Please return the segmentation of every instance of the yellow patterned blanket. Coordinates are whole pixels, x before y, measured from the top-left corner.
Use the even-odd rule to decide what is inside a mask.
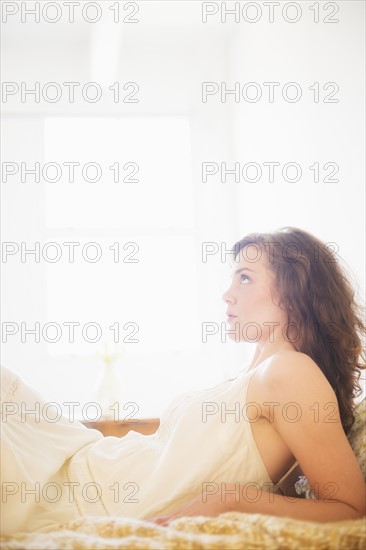
[[[2,538],[0,547],[4,550],[74,550],[105,550],[109,549],[142,550],[209,550],[224,549],[231,550],[254,549],[258,550],[275,549],[330,549],[345,550],[366,548],[366,519],[348,520],[321,524],[284,517],[233,512],[226,512],[215,518],[200,517],[180,518],[170,523],[169,527],[162,527],[146,521],[120,518],[88,517],[67,523],[49,533],[20,534],[15,536]]]

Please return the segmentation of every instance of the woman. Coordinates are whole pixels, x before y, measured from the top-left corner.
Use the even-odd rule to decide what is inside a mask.
[[[233,246],[232,284],[223,297],[226,303],[230,338],[258,342],[252,363],[235,378],[213,387],[178,397],[164,413],[157,433],[147,437],[132,431],[123,438],[107,437],[64,419],[52,425],[40,414],[23,421],[22,402],[28,409],[43,410],[44,400],[10,371],[5,371],[2,442],[4,532],[44,530],[81,515],[118,515],[145,519],[164,524],[181,515],[214,515],[231,510],[279,515],[316,521],[333,521],[363,517],[365,513],[365,485],[361,471],[346,436],[353,423],[353,398],[358,395],[360,370],[364,368],[361,336],[365,328],[350,285],[329,248],[310,234],[289,226],[271,234],[251,234]],[[276,484],[296,463],[313,488],[317,500],[291,499],[278,493]]]
[[[365,516],[365,480],[346,437],[354,423],[353,398],[362,393],[359,384],[360,370],[365,368],[365,354],[360,337],[366,333],[360,307],[355,303],[355,294],[333,251],[334,243],[329,246],[304,231],[291,227],[285,227],[272,234],[250,234],[234,245],[232,255],[234,262],[232,284],[223,297],[227,304],[228,324],[237,328],[231,335],[242,340],[257,341],[257,346],[249,371],[253,370],[246,396],[247,403],[259,404],[260,415],[255,411],[251,428],[259,455],[270,480],[279,481],[282,475],[295,465],[297,474],[304,473],[313,489],[317,501],[294,498],[258,491],[258,487],[245,484],[214,485],[187,504],[166,515],[150,518],[158,523],[165,524],[179,516],[196,515],[214,515],[229,510],[285,516],[314,521],[333,521]]]

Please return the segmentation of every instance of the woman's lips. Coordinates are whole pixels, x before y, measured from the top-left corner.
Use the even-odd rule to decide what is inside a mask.
[[[227,318],[228,321],[231,321],[237,318],[237,316],[232,315],[228,315]]]

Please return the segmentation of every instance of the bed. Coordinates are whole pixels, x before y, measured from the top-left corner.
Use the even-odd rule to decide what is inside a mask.
[[[165,527],[141,520],[136,520],[119,517],[95,517],[89,516],[60,525],[55,531],[30,534],[20,533],[11,537],[2,537],[1,546],[2,550],[38,549],[57,550],[70,549],[97,550],[105,549],[152,550],[237,549],[345,549],[366,549],[366,518],[323,523],[312,522],[262,514],[252,514],[233,512],[227,512],[213,518],[201,517],[179,518]],[[366,480],[366,397],[356,407],[356,420],[348,438]],[[305,478],[301,478],[295,484],[297,493],[303,498],[312,498],[312,491]]]

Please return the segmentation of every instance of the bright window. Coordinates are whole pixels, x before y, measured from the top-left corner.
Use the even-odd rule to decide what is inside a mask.
[[[90,118],[48,118],[45,124],[45,160],[48,178],[57,180],[46,185],[46,219],[48,242],[57,242],[62,252],[59,262],[47,262],[47,309],[49,322],[56,322],[64,329],[59,341],[47,345],[50,355],[76,354],[88,355],[101,348],[103,342],[128,344],[128,352],[155,352],[199,349],[200,331],[198,311],[198,287],[194,217],[194,202],[191,167],[190,128],[186,117],[134,117],[112,118]],[[74,330],[74,343],[69,343],[70,322],[80,323]],[[101,328],[90,326],[86,334],[88,341],[82,336],[82,328],[91,321]],[[73,249],[74,261],[69,262]],[[70,181],[73,168],[74,181]]]

